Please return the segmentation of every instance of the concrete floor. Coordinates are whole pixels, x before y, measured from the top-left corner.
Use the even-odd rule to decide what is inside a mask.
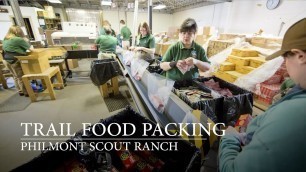
[[[41,123],[45,127],[41,130],[46,133],[52,123],[53,123],[56,131],[60,131],[60,123],[71,123],[70,129],[72,134],[73,133],[82,129],[82,123],[97,123],[101,118],[106,118],[122,110],[118,110],[110,113],[107,108],[103,98],[101,96],[97,87],[92,84],[90,79],[86,70],[80,70],[86,72],[75,72],[73,78],[68,78],[67,83],[68,85],[62,90],[56,90],[56,100],[52,101],[49,97],[45,97],[40,101],[30,104],[25,110],[16,112],[0,113],[0,159],[0,171],[8,171],[31,160],[33,158],[40,154],[40,151],[21,151],[21,143],[25,133],[25,128],[21,126],[21,123]],[[16,93],[16,89],[2,89],[0,86],[0,102],[4,101],[11,96]],[[119,87],[122,92],[128,89],[127,85],[123,85]],[[29,135],[33,135],[33,127],[28,129]],[[67,140],[69,136],[63,137],[62,141]]]

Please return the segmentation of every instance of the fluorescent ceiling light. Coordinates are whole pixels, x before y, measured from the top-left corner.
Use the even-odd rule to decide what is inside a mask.
[[[63,3],[59,0],[47,0],[48,2],[53,3]]]
[[[160,4],[156,6],[152,9],[162,9],[166,8],[166,5],[162,4]]]
[[[107,6],[111,6],[112,4],[113,3],[109,0],[102,0],[101,3],[102,7],[103,5]]]

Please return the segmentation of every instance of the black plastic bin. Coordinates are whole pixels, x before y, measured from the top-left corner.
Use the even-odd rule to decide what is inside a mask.
[[[129,139],[129,142],[134,142],[136,141],[144,143],[145,142],[168,142],[175,139],[177,143],[178,151],[152,151],[156,156],[165,163],[162,171],[178,171],[176,172],[185,171],[199,171],[200,167],[200,157],[199,150],[192,144],[188,142],[177,136],[151,136],[154,130],[150,130],[148,133],[147,131],[148,137],[142,137],[143,133],[142,126],[143,123],[150,123],[154,128],[157,124],[150,120],[140,115],[128,106],[126,109],[118,113],[118,114],[105,119],[98,121],[106,126],[112,123],[117,123],[120,125],[124,125],[121,123],[132,123],[136,126],[136,131],[134,135],[133,135],[128,138],[137,138],[134,140]],[[62,165],[69,160],[79,156],[77,151],[48,151],[41,154],[29,162],[13,170],[14,172],[25,171],[42,171],[46,172],[51,171],[55,171],[58,167]],[[118,138],[118,141],[124,141],[124,137],[122,135],[116,136],[110,136],[107,131],[103,137],[99,137],[95,135],[91,132],[87,132],[86,136],[82,136],[83,134],[81,129],[73,138],[66,142],[70,142],[78,138],[79,141],[81,137],[81,139],[87,142],[108,142],[106,141],[114,142],[114,139]],[[114,150],[107,152],[111,155],[112,163],[118,170],[122,171],[122,165],[121,161]],[[98,135],[101,131],[96,126],[95,130]],[[162,131],[165,135],[165,131],[163,128]],[[111,130],[115,133],[117,131]],[[100,138],[104,140],[96,139]]]
[[[218,117],[221,116],[222,112],[223,102],[223,97],[214,99],[196,102],[190,102],[188,98],[184,96],[179,97],[193,109],[201,110],[203,113],[213,121],[216,123],[220,121],[221,118]],[[205,87],[201,87],[199,84],[192,80],[184,80],[180,81],[176,81],[173,88],[178,89],[182,87],[194,86],[203,91],[209,93],[211,92],[211,90]]]
[[[223,97],[222,105],[221,103],[219,107],[220,108],[222,108],[222,114],[217,114],[218,120],[218,122],[226,123],[224,124],[229,125],[234,126],[236,122],[242,114],[252,114],[253,100],[253,96],[252,92],[248,91],[228,82],[216,77],[209,77],[207,78],[199,78],[195,81],[199,86],[203,88],[209,89],[211,90],[212,89],[206,86],[205,86],[204,82],[209,80],[212,79],[216,82],[218,82],[221,88],[227,88],[233,93],[233,97]]]
[[[90,77],[94,85],[99,86],[104,84],[109,80],[114,77],[120,75],[122,75],[122,72],[120,68],[119,64],[116,60],[112,59],[102,59],[100,60],[96,60],[92,61],[91,66]]]

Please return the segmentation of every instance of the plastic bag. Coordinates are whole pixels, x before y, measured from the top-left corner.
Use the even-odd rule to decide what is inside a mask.
[[[126,51],[122,54],[123,56],[123,63],[128,66],[130,66],[132,60],[135,54],[133,51]]]
[[[100,60],[96,60],[92,61],[91,66],[90,77],[94,85],[99,86],[104,84],[109,80],[114,77],[119,75],[123,73],[122,72],[118,63],[118,62],[113,59],[104,59]]]
[[[256,85],[265,81],[275,74],[275,72],[279,69],[282,64],[284,60],[282,57],[279,57],[272,60],[268,61],[262,65],[251,72],[238,78],[234,83],[234,84],[239,86],[239,87],[243,88],[252,92],[256,92]]]
[[[137,80],[141,80],[142,76],[146,69],[149,65],[149,63],[141,59],[133,59],[131,62],[131,72],[133,77]]]
[[[176,81],[171,80],[160,75],[155,73],[151,74],[148,74],[148,95],[149,99],[153,105],[156,110],[162,114],[167,103],[172,89],[175,82]]]

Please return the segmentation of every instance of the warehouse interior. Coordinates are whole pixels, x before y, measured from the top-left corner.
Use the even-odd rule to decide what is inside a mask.
[[[215,123],[222,122],[230,126],[236,126],[244,115],[254,118],[266,112],[275,102],[274,97],[281,93],[281,84],[287,79],[285,62],[282,57],[267,61],[266,57],[280,49],[287,29],[292,25],[306,16],[306,0],[134,0],[0,0],[0,51],[4,51],[4,38],[12,25],[21,25],[30,43],[37,51],[27,52],[32,56],[20,56],[21,67],[28,79],[23,81],[28,81],[29,96],[19,96],[12,74],[6,65],[5,60],[1,54],[0,61],[0,125],[2,141],[0,143],[0,171],[10,171],[27,163],[41,155],[43,151],[37,151],[21,150],[23,143],[34,141],[49,142],[65,141],[72,137],[27,137],[23,123],[40,123],[43,127],[42,131],[46,133],[53,122],[55,130],[61,130],[60,123],[71,123],[71,133],[78,132],[83,127],[82,123],[96,124],[101,119],[107,119],[121,112],[129,106],[142,116],[164,127],[166,124],[185,122],[188,115],[197,113],[196,110],[200,110],[207,120]],[[193,41],[203,48],[211,67],[208,71],[199,73],[200,77],[195,81],[173,82],[171,86],[167,86],[166,100],[161,109],[151,97],[149,90],[160,87],[160,78],[156,71],[167,51],[174,44],[181,40],[179,28],[186,18],[193,18],[199,27]],[[126,25],[131,31],[130,45],[134,46],[137,42],[138,26],[140,22],[147,22],[155,39],[154,50],[154,61],[147,62],[131,61],[132,57],[136,54],[123,48],[121,43],[116,48],[116,67],[112,66],[116,72],[101,84],[96,83],[102,79],[93,78],[100,72],[94,70],[94,65],[98,57],[99,49],[95,42],[106,19],[117,36],[122,28],[119,20],[124,20]],[[211,95],[209,101],[201,99],[195,104],[189,96],[182,96],[185,90],[203,88],[198,84],[208,85],[217,82],[229,92],[231,96],[225,95],[216,98]],[[50,69],[55,71],[48,75],[52,88],[49,88],[43,72]],[[142,68],[146,66],[139,79],[135,77],[135,68]],[[233,115],[220,121],[217,113]],[[191,141],[197,148],[204,149],[204,143],[196,143]],[[214,168],[207,170],[218,171],[217,162],[213,161]],[[35,128],[31,127],[28,133],[33,136]],[[37,80],[35,88],[31,85]],[[215,92],[212,85],[210,92]],[[52,168],[45,171],[56,171]],[[36,58],[32,65],[32,57]],[[29,61],[23,62],[22,57]],[[37,60],[42,57],[47,60]],[[132,68],[135,63],[139,66]],[[43,89],[40,93],[38,86]],[[66,171],[60,168],[57,171]],[[122,167],[121,171],[127,170]],[[218,103],[222,100],[222,105]],[[225,101],[229,102],[228,106]]]

